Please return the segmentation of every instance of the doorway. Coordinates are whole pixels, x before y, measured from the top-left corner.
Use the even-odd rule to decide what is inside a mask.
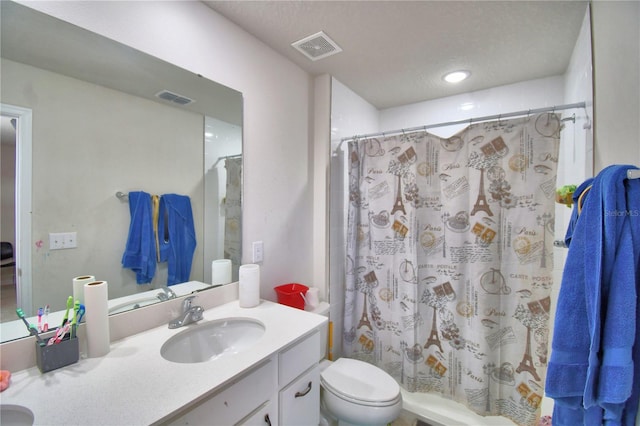
[[[16,308],[21,308],[27,316],[33,316],[31,280],[31,215],[32,111],[28,109],[0,103],[0,113],[2,128],[2,138],[0,156],[1,183],[0,190],[0,239],[5,247],[2,263],[9,265],[1,269],[1,280],[0,293],[2,312],[1,322],[16,319],[15,312]]]
[[[17,119],[5,116],[0,116],[0,132],[1,136],[0,149],[0,174],[1,178],[0,193],[0,237],[1,245],[0,268],[0,286],[1,318],[2,322],[8,321],[14,318],[17,305],[16,282],[15,277],[16,267],[14,251],[15,245],[15,188],[16,156],[16,135]]]

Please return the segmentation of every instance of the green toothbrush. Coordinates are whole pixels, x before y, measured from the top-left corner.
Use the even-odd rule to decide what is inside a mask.
[[[74,304],[74,301],[73,296],[69,296],[67,300],[65,314],[63,318],[62,325],[60,326],[64,326],[68,321],[68,318],[69,310],[73,308]]]
[[[23,321],[27,328],[30,334],[31,335],[35,336],[38,341],[39,345],[43,346],[46,344],[43,340],[39,335],[38,331],[34,325],[29,324],[25,317],[23,310],[20,308],[16,308],[16,312],[19,318]]]
[[[78,313],[80,309],[80,301],[76,299],[75,302],[73,309],[73,318],[71,324],[71,336],[72,338],[76,337],[76,332],[78,316]]]

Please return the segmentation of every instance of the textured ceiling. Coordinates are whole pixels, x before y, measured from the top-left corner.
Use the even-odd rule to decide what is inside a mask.
[[[587,9],[587,1],[362,1],[204,1],[208,6],[229,19],[313,75],[329,73],[375,106],[381,109],[533,79],[563,74],[566,69]],[[292,47],[291,43],[322,30],[342,48],[344,52],[313,62]],[[449,85],[442,80],[443,73],[457,69],[471,70],[472,74],[468,80],[456,86]]]

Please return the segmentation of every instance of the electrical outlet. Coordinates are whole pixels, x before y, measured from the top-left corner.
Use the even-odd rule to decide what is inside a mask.
[[[63,248],[76,248],[77,246],[77,232],[68,232],[70,233],[65,233],[63,236]]]
[[[263,262],[264,258],[264,251],[263,242],[261,241],[257,241],[252,243],[253,264],[254,263],[259,263]]]
[[[68,249],[77,247],[77,232],[69,232],[65,233],[49,233],[50,247],[49,245],[50,250]]]
[[[50,246],[49,244],[50,251],[51,250],[55,250],[62,249],[63,247],[63,233],[49,233]]]

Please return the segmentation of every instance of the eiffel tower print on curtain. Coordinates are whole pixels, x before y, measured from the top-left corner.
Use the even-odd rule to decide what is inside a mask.
[[[486,212],[489,216],[493,216],[493,214],[486,199],[484,187],[484,168],[480,169],[481,174],[480,176],[479,191],[477,200],[470,214],[472,216],[476,214],[477,212],[482,211]]]

